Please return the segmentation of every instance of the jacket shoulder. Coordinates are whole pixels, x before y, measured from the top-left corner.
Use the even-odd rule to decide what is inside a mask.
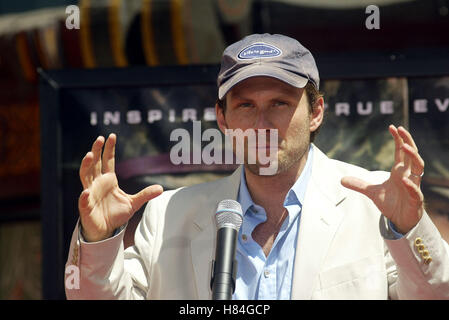
[[[325,172],[325,175],[331,178],[336,178],[339,182],[342,177],[347,176],[354,176],[364,180],[368,182],[375,183],[380,183],[384,181],[389,177],[390,173],[385,171],[378,170],[374,171],[371,171],[357,165],[351,164],[343,161],[330,158],[321,150],[313,144],[314,150],[314,170]],[[327,178],[322,175],[318,175],[322,178]]]
[[[353,176],[364,180],[368,182],[377,184],[382,182],[389,178],[390,173],[386,171],[379,170],[373,171],[368,170],[362,167],[352,164],[338,160],[333,159],[329,159],[329,161],[336,170],[336,174],[342,177],[347,176]]]

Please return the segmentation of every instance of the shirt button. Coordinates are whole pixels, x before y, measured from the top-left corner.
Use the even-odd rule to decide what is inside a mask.
[[[242,235],[242,240],[246,242],[247,240],[247,235],[245,234]]]
[[[268,278],[270,274],[271,273],[267,270],[265,270],[264,273],[265,278]]]

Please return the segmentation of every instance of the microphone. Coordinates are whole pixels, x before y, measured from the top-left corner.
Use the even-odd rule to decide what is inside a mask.
[[[222,200],[218,205],[215,217],[217,225],[217,237],[215,258],[212,262],[211,278],[212,300],[231,300],[235,288],[237,268],[237,263],[235,259],[238,232],[242,223],[243,217],[242,209],[239,203],[233,200]]]

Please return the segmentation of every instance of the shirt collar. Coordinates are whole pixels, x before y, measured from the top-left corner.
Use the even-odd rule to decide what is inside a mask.
[[[313,158],[313,149],[311,144],[309,147],[308,158],[305,166],[300,176],[288,192],[286,197],[284,201],[284,206],[292,205],[297,204],[301,206],[304,202],[305,194],[308,182],[310,178],[312,166]],[[238,201],[240,202],[244,215],[246,214],[248,209],[255,205],[250,195],[246,182],[245,171],[242,167],[241,174],[241,178],[238,197]]]
[[[246,169],[242,168],[241,173],[241,180],[239,190],[239,196],[238,194],[239,199],[238,199],[241,205],[243,212],[244,216],[250,207],[254,205],[254,203],[249,193],[249,191],[247,187],[245,174],[245,170]]]

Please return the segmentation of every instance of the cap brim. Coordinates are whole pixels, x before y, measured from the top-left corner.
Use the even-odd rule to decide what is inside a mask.
[[[253,65],[243,68],[234,75],[227,81],[219,87],[218,94],[220,101],[226,94],[226,93],[239,83],[251,77],[264,76],[278,79],[294,87],[299,88],[304,88],[309,80],[308,78],[287,71],[283,69],[277,67],[257,64],[258,65]]]

